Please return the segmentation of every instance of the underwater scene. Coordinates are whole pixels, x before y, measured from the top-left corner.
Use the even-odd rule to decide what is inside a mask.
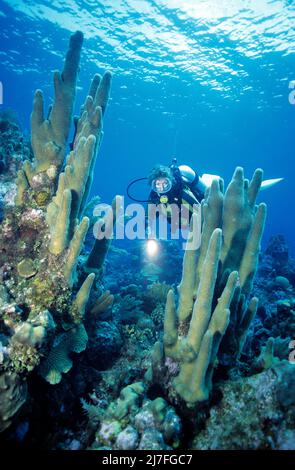
[[[149,451],[182,452],[226,450],[295,450],[295,273],[294,144],[295,108],[295,1],[289,0],[47,0],[0,0],[0,449],[88,451]]]

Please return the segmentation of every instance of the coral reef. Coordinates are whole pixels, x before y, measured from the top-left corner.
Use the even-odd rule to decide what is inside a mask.
[[[13,206],[16,192],[16,186],[15,179],[17,172],[21,167],[24,160],[32,158],[31,149],[29,143],[22,133],[16,116],[15,115],[12,110],[8,109],[0,112],[0,221],[2,222],[4,211],[4,206]]]
[[[260,448],[289,449],[294,447],[294,438],[291,424],[294,417],[294,405],[288,388],[292,383],[293,364],[287,363],[289,342],[279,337],[271,338],[269,330],[266,343],[257,340],[255,333],[256,325],[261,323],[261,304],[254,319],[258,303],[256,297],[251,298],[251,292],[258,261],[259,250],[265,215],[265,206],[255,207],[255,198],[260,186],[261,172],[257,170],[249,187],[238,168],[228,191],[223,197],[218,184],[213,185],[204,202],[204,220],[202,242],[199,252],[186,252],[183,267],[183,276],[179,289],[178,307],[176,311],[174,290],[169,290],[167,297],[163,340],[161,326],[157,342],[151,355],[138,365],[137,380],[142,378],[143,371],[147,369],[140,393],[129,393],[129,387],[123,389],[118,400],[113,401],[105,411],[99,405],[95,414],[96,419],[89,418],[96,428],[95,440],[91,448],[124,449],[167,449],[170,444],[163,435],[162,429],[155,427],[148,409],[154,403],[164,403],[177,418],[177,438],[171,447],[206,449],[252,449]],[[134,283],[120,290],[123,297],[144,300],[140,308],[154,319],[154,311],[160,311],[163,306],[162,290],[167,291],[167,286],[157,283],[149,286],[143,294]],[[108,386],[115,381],[116,374],[125,368],[120,358],[114,368],[106,372]],[[196,355],[188,345],[192,338],[194,346],[199,335],[204,354]],[[269,291],[262,289],[259,277],[254,286],[254,294],[263,294],[265,299]],[[128,394],[130,407],[124,407],[123,417],[115,411],[122,406]],[[236,238],[243,239],[244,250],[236,252]],[[232,241],[225,245],[221,238],[221,228]],[[291,315],[280,323],[279,330],[290,324]],[[144,430],[142,435],[138,426],[137,414],[141,417]],[[207,349],[206,336],[213,336],[213,345]],[[223,220],[220,216],[222,199],[224,204]],[[289,286],[287,290],[290,300],[294,293]],[[132,361],[133,350],[128,346],[129,357]],[[127,350],[125,338],[121,355]],[[211,201],[211,214],[205,211]],[[234,208],[226,199],[230,194]],[[283,427],[279,424],[284,416],[286,421]],[[236,194],[240,194],[240,205],[235,205],[238,198]],[[285,289],[286,282],[279,284],[279,288]],[[244,223],[251,213],[246,230]],[[214,226],[214,221],[219,220],[219,227]],[[137,334],[137,323],[132,334]],[[215,386],[212,388],[212,371]],[[206,254],[202,260],[202,248]],[[228,221],[226,210],[231,214]],[[225,224],[231,224],[231,231]],[[233,220],[238,222],[233,228]],[[154,290],[155,296],[149,297]],[[265,307],[270,303],[265,300]]]
[[[143,296],[145,304],[149,305],[150,306],[152,310],[157,307],[166,303],[166,300],[168,292],[170,288],[170,286],[165,283],[163,283],[155,282],[147,287],[147,289]]]
[[[107,309],[113,305],[114,297],[110,292],[111,291],[107,290],[97,299],[90,312],[91,315],[97,315],[101,314],[107,310]]]
[[[179,446],[179,438],[182,430],[181,421],[171,406],[162,398],[157,398],[154,400],[149,400],[145,398],[145,385],[141,382],[137,382],[129,385],[122,390],[119,398],[115,402],[111,403],[105,412],[101,417],[101,422],[91,449],[103,449],[108,448],[122,450],[141,449],[150,450],[168,450]]]
[[[197,449],[223,450],[228,449],[242,449],[246,450],[255,449],[267,449],[286,450],[295,448],[295,441],[294,420],[295,416],[294,399],[294,394],[290,393],[290,387],[294,386],[294,366],[285,361],[262,373],[246,378],[231,382],[225,382],[222,388],[223,399],[217,406],[213,406],[210,411],[210,416],[206,424],[205,430],[200,432],[194,440],[192,448]]]
[[[251,363],[260,353],[270,338],[274,338],[273,345],[273,354],[280,359],[286,359],[289,353],[289,349],[288,345],[295,335],[295,316],[294,287],[292,284],[295,272],[294,260],[290,258],[285,240],[282,236],[276,236],[271,238],[265,251],[261,255],[257,275],[254,284],[254,293],[259,299],[259,304],[256,316],[252,326],[252,333],[246,342],[245,349],[246,354],[244,359]],[[285,253],[282,258],[278,257],[278,253]],[[281,276],[282,272],[285,276]]]
[[[220,182],[214,181],[203,203],[203,224],[200,249],[186,250],[183,266],[183,274],[179,289],[179,303],[176,311],[174,291],[170,290],[167,297],[164,325],[164,345],[156,344],[153,359],[153,365],[146,378],[151,381],[159,381],[174,396],[175,392],[190,406],[208,399],[212,386],[212,377],[219,353],[221,361],[232,364],[241,354],[249,326],[256,312],[258,299],[254,297],[249,301],[254,276],[257,267],[261,236],[263,231],[266,209],[263,203],[256,207],[255,202],[262,179],[262,171],[257,169],[250,183],[244,179],[242,168],[237,168],[225,193]],[[227,356],[222,357],[223,350]],[[195,234],[191,230],[191,238]]]
[[[71,352],[79,353],[85,349],[88,337],[84,325],[91,288],[98,281],[106,249],[104,240],[96,240],[92,250],[82,264],[78,261],[89,226],[89,219],[83,214],[92,181],[94,164],[102,136],[102,117],[105,111],[109,95],[111,76],[107,71],[102,78],[97,73],[93,79],[79,118],[75,119],[75,134],[71,150],[67,157],[67,143],[72,120],[83,35],[79,31],[71,36],[62,73],[54,72],[55,97],[47,118],[44,117],[43,93],[39,90],[35,92],[31,124],[32,128],[31,139],[33,159],[26,158],[17,175],[15,204],[6,205],[4,218],[0,233],[1,273],[2,282],[0,326],[1,343],[5,353],[1,366],[2,383],[8,385],[0,390],[3,397],[0,407],[0,413],[3,425],[8,426],[26,398],[26,382],[35,369],[51,384],[59,383],[63,374],[72,368]],[[89,266],[88,258],[93,259],[98,250],[103,251],[98,264]],[[5,127],[2,118],[1,123],[2,133],[17,132],[16,126]],[[104,219],[100,222],[106,225],[108,220]]]
[[[55,98],[46,120],[44,116],[42,91],[36,90],[31,120],[32,126],[31,149],[10,114],[0,117],[0,144],[3,150],[0,165],[1,196],[4,209],[0,233],[0,428],[4,439],[41,449],[112,449],[116,450],[227,449],[294,449],[294,364],[291,360],[290,349],[295,336],[295,266],[282,235],[273,237],[264,253],[260,253],[260,242],[264,226],[266,206],[255,202],[262,180],[262,170],[256,170],[250,183],[244,176],[243,169],[238,166],[225,193],[222,181],[214,181],[202,204],[201,246],[182,253],[179,243],[160,241],[159,257],[151,262],[144,253],[142,242],[111,243],[120,197],[115,197],[110,211],[104,216],[96,215],[95,205],[101,201],[97,195],[88,202],[96,157],[103,135],[102,122],[109,96],[111,76],[107,71],[103,77],[95,74],[79,117],[74,118],[74,135],[68,154],[67,147],[74,106],[83,34],[77,31],[71,38],[62,73],[54,73]],[[109,237],[92,239],[95,229],[107,233]],[[194,235],[194,215],[188,245]]]
[[[19,411],[26,401],[27,397],[27,385],[25,381],[16,373],[12,373],[8,374],[4,372],[1,372],[0,377],[0,392],[1,404],[0,427],[0,432],[4,431],[5,429],[9,427]]]
[[[122,334],[118,326],[114,323],[103,321],[97,322],[93,330],[89,335],[89,341],[87,347],[86,355],[88,359],[88,363],[99,370],[104,370],[110,366],[120,353],[121,348],[123,344]]]
[[[17,172],[20,168],[24,160],[33,158],[32,157],[31,151],[29,143],[22,133],[15,113],[12,110],[9,109],[0,111],[0,175],[2,185],[4,182],[12,183],[11,179],[15,178]]]

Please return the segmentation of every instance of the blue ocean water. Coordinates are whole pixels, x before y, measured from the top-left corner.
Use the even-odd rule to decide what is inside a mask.
[[[34,90],[41,87],[48,106],[53,96],[52,71],[61,68],[70,33],[78,29],[82,30],[85,37],[82,55],[76,109],[77,113],[88,90],[90,77],[95,73],[109,69],[113,74],[112,93],[104,123],[104,139],[96,166],[92,195],[99,194],[104,202],[109,202],[115,194],[126,194],[126,187],[132,179],[145,176],[155,163],[169,164],[173,156],[177,157],[179,163],[190,165],[200,173],[219,174],[228,182],[235,167],[240,164],[249,178],[257,166],[264,169],[266,178],[284,177],[284,181],[262,193],[260,199],[268,203],[268,217],[263,243],[273,234],[283,233],[295,254],[294,163],[294,141],[295,106],[292,102],[292,82],[295,78],[295,32],[294,28],[295,2],[291,0],[84,0],[59,1],[9,0],[0,2],[0,80],[3,86],[3,107],[10,107],[18,112],[23,129],[29,133],[29,118]],[[148,188],[137,188],[141,197],[148,193]]]

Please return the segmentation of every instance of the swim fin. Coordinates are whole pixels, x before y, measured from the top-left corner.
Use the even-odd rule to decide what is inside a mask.
[[[261,185],[260,190],[263,190],[269,188],[273,186],[284,179],[285,178],[277,178],[273,179],[270,179],[262,181]]]
[[[210,187],[212,183],[212,181],[217,179],[218,181],[220,178],[220,176],[211,174],[204,174],[199,178],[203,184],[207,187]]]
[[[283,180],[285,178],[273,178],[275,179],[270,179],[262,181],[261,185],[260,190],[263,190],[271,187]],[[220,176],[216,175],[208,174],[203,174],[200,178],[200,180],[204,183],[206,187],[210,187],[213,180],[216,179],[220,179]]]

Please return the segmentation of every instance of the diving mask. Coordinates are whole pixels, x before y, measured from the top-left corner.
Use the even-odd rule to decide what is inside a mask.
[[[166,177],[161,177],[153,180],[152,183],[151,188],[152,186],[152,190],[159,194],[164,194],[170,191],[172,187],[172,183],[170,179]]]

